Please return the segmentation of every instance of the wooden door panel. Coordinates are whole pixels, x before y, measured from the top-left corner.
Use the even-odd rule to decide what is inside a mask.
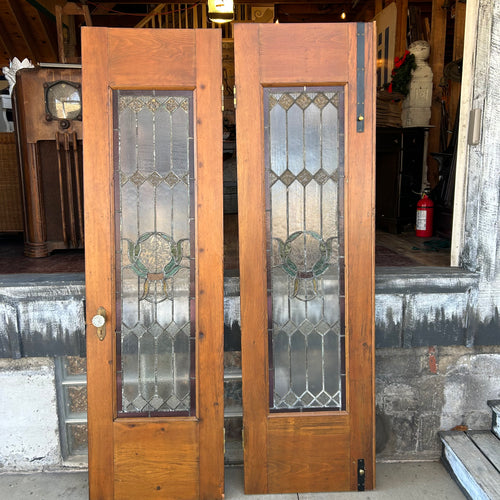
[[[114,453],[115,475],[115,497],[124,500],[132,500],[144,498],[176,498],[190,500],[199,497],[199,484],[192,479],[199,476],[199,451],[197,426],[195,421],[173,422],[164,421],[154,422],[126,422],[125,419],[113,422],[115,448]],[[175,449],[175,456],[170,450]]]
[[[145,29],[129,29],[125,35],[123,29],[110,29],[108,35],[110,56],[109,61],[109,71],[112,85],[118,85],[123,88],[129,86],[154,88],[183,87],[193,87],[197,77],[195,48],[196,40],[190,31],[184,30],[157,30],[154,37],[144,37]],[[168,69],[158,70],[168,63]],[[136,60],[137,64],[131,64],[131,60]]]
[[[84,133],[84,172],[86,240],[87,357],[88,386],[89,486],[91,499],[156,498],[222,498],[224,484],[223,429],[223,355],[222,114],[220,104],[221,74],[221,39],[219,30],[164,30],[84,28],[82,32]],[[174,313],[162,312],[164,318],[172,314],[171,333],[166,321],[153,321],[147,328],[146,346],[160,344],[155,338],[165,339],[184,328],[189,339],[190,367],[181,383],[190,385],[190,402],[177,416],[174,399],[169,410],[164,410],[157,394],[143,404],[127,401],[121,388],[130,383],[121,374],[123,358],[129,355],[117,341],[126,325],[122,323],[123,301],[117,293],[124,284],[116,276],[134,271],[137,309],[155,315],[153,304],[173,302],[167,268],[158,269],[155,256],[147,267],[139,258],[139,243],[147,242],[154,238],[158,246],[169,242],[171,263],[177,262],[175,272],[187,273],[183,306],[189,327],[175,327]],[[148,138],[151,129],[131,125],[128,138],[120,137],[120,107],[124,102],[129,123],[150,123],[156,119],[140,118],[139,113],[155,112],[159,105],[165,106],[161,119],[169,131],[175,109],[184,109],[191,118],[183,119],[191,128],[183,140],[190,147],[181,149],[191,169],[188,177],[176,177],[177,167],[159,167],[160,157],[167,158],[161,137],[154,140],[155,147],[129,147],[131,129],[144,130]],[[156,212],[150,199],[137,195],[137,241],[127,244],[122,237],[123,212],[135,213],[127,204],[115,203],[123,186],[131,192],[145,184],[156,200],[175,199],[174,186],[184,184],[182,200],[188,200],[190,214],[186,241],[190,241],[187,253],[165,231],[175,231],[177,222],[164,223],[171,216]],[[165,350],[156,355],[147,350],[137,356],[135,371],[165,377],[163,370],[142,363],[148,357],[160,363]],[[106,309],[106,337],[100,341],[90,321],[100,306]],[[128,160],[126,173],[118,159],[136,156],[146,167],[138,166],[133,176],[134,162]],[[147,375],[136,383],[150,384],[152,375]],[[137,406],[146,415],[134,413],[133,404]],[[184,104],[181,95],[188,95],[188,104]],[[143,215],[150,211],[153,222]],[[143,201],[147,209],[138,210]],[[161,222],[156,230],[156,221],[157,216]]]
[[[297,492],[328,491],[332,484],[338,484],[338,489],[349,490],[349,466],[345,460],[345,454],[349,447],[348,431],[349,427],[347,414],[333,421],[330,416],[305,416],[301,419],[273,414],[268,420],[268,437],[269,455],[268,488],[270,493],[285,492]],[[291,461],[289,457],[300,457],[299,460]]]
[[[347,24],[340,24],[335,26],[335,36],[330,32],[324,31],[317,25],[300,25],[300,36],[297,31],[298,26],[294,24],[280,25],[280,30],[261,29],[259,35],[261,47],[272,47],[272,50],[261,52],[260,67],[260,80],[267,85],[273,84],[315,82],[331,83],[347,81],[349,68],[349,53],[351,41],[348,36],[348,29]],[[331,71],[334,64],[336,71]]]
[[[336,25],[235,25],[235,65],[237,104],[238,181],[244,433],[245,493],[358,490],[358,460],[365,460],[364,486],[368,489],[374,488],[374,348],[373,344],[374,278],[374,94],[373,25],[342,24]],[[321,193],[320,220],[337,219],[332,235],[325,232],[322,221],[310,223],[316,216],[305,200],[313,192]],[[317,356],[319,336],[324,345],[336,338],[335,373]],[[306,265],[310,242],[319,245],[321,257],[315,264]],[[330,322],[318,319],[312,300],[317,296],[322,302],[323,318],[332,317],[331,308],[339,312]],[[340,391],[310,390],[321,377],[325,385],[336,379]],[[275,268],[288,275],[288,292],[275,277]],[[304,240],[303,270],[294,259],[301,258],[295,244]],[[338,165],[338,174],[331,173],[320,152]],[[290,322],[276,320],[273,312],[288,311]],[[303,362],[307,358],[305,375],[297,375],[294,367]],[[322,274],[333,264],[337,270],[331,279]],[[279,206],[291,217],[279,223]],[[284,297],[273,298],[274,282]],[[283,352],[289,365],[278,365]],[[303,132],[298,131],[294,116],[302,123]],[[365,107],[358,120],[358,102]],[[337,134],[332,147],[328,134]],[[297,311],[306,311],[305,321]]]

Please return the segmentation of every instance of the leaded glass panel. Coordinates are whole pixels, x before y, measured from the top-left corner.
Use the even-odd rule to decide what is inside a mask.
[[[114,93],[115,179],[116,235],[117,341],[118,359],[117,363],[118,413],[122,415],[139,414],[143,415],[190,414],[194,411],[194,289],[193,197],[194,189],[193,166],[193,92],[179,91],[127,91],[119,90]]]
[[[268,241],[268,273],[270,357],[271,369],[270,406],[272,410],[341,409],[345,408],[344,313],[343,201],[344,87],[266,88],[264,94],[265,120]]]

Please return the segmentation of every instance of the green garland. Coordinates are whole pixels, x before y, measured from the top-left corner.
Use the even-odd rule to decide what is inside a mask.
[[[399,93],[407,97],[409,91],[409,84],[412,78],[412,71],[416,69],[417,67],[414,54],[410,54],[409,51],[406,51],[402,58],[395,58],[395,63],[394,68],[392,71],[392,80],[388,88],[388,92]]]

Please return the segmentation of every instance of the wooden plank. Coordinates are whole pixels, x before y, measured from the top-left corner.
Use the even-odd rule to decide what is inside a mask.
[[[441,0],[433,0],[432,5],[431,36],[430,43],[431,49],[430,54],[429,63],[433,72],[433,94],[429,135],[429,143],[428,148],[429,154],[427,159],[428,167],[428,180],[432,189],[437,185],[439,178],[439,166],[437,162],[429,153],[440,152],[440,136],[441,106],[440,102],[442,91],[439,85],[443,74],[446,36],[446,27],[447,21],[446,17],[447,11],[443,9]]]
[[[407,33],[408,11],[408,0],[396,0],[397,10],[396,38],[395,45],[395,56],[400,57],[403,55],[407,47],[407,38],[406,40]]]
[[[466,4],[456,0],[455,7],[454,37],[453,48],[453,61],[463,58],[466,11]],[[454,127],[456,114],[460,102],[461,92],[461,82],[449,81],[449,128],[452,129]]]
[[[43,15],[38,9],[34,9],[35,13],[32,15],[37,18],[37,22],[41,27],[41,32],[40,36],[43,44],[46,40],[47,62],[56,61],[58,57],[57,37],[57,33],[54,32],[52,25],[47,16]]]
[[[11,0],[7,0],[7,2],[15,20],[17,27],[18,25],[19,32],[23,38],[27,47],[29,51],[29,56],[33,63],[40,61],[39,54],[38,45],[35,40],[33,36],[21,4],[20,2]]]
[[[350,447],[351,467],[351,489],[357,489],[357,459],[365,459],[365,488],[370,489],[375,487],[375,440],[374,363],[374,303],[375,255],[374,251],[375,175],[375,67],[374,61],[376,28],[374,23],[366,23],[365,28],[365,41],[364,58],[366,71],[364,79],[365,91],[364,132],[357,132],[356,93],[354,89],[348,93],[348,110],[346,130],[345,193],[345,250],[346,358],[347,409],[351,416],[351,443]],[[350,61],[356,60],[356,26],[352,24],[349,36],[350,44]],[[349,64],[349,83],[356,88],[356,64]]]
[[[239,225],[240,261],[241,329],[242,364],[244,412],[243,421],[244,432],[245,494],[262,494],[267,492],[267,452],[268,374],[267,308],[266,233],[264,213],[265,209],[264,144],[263,120],[255,118],[263,116],[263,101],[260,83],[259,38],[259,25],[234,25],[235,75],[237,101],[236,126],[237,136]]]
[[[274,24],[261,24],[261,45],[272,49],[261,53],[261,82],[265,84],[299,83],[316,83],[329,84],[347,81],[348,58],[349,50],[347,40],[348,23],[338,24],[334,35],[327,31],[321,29],[322,24],[306,24],[300,25],[300,37],[296,34],[299,24],[279,24],[280,29],[276,30]],[[314,58],[308,55],[314,52]]]
[[[113,433],[112,422],[114,415],[115,400],[113,387],[115,374],[114,358],[115,348],[115,319],[112,313],[115,307],[114,260],[113,185],[112,152],[110,132],[112,119],[108,91],[108,41],[106,28],[82,28],[82,49],[83,65],[82,88],[92,88],[93,92],[83,92],[83,119],[85,140],[83,145],[84,173],[86,249],[95,248],[95,252],[85,251],[86,290],[88,410],[89,474],[89,484],[90,498],[113,498]],[[107,336],[103,341],[98,340],[95,328],[90,322],[100,305],[108,311]]]
[[[198,421],[194,419],[185,419],[165,418],[158,419],[120,419],[114,422],[113,427],[115,446],[114,454],[115,458],[115,498],[120,500],[153,499],[176,499],[191,500],[199,497],[198,427]]]
[[[496,437],[500,439],[500,401],[492,400],[494,401],[489,401],[488,403],[492,410],[492,431],[496,436]]]
[[[478,499],[500,499],[500,474],[467,436],[464,432],[457,432],[449,431],[440,433],[441,439],[444,445],[443,453],[444,457],[460,485],[467,491],[471,498]]]
[[[64,35],[63,31],[62,12],[62,6],[58,4],[55,7],[56,20],[57,38],[58,47],[59,63],[66,63],[66,58],[64,48]]]
[[[145,36],[145,29],[123,28],[109,29],[109,44],[110,52],[109,69],[112,86],[118,84],[123,88],[155,88],[159,89],[170,88],[194,88],[196,80],[195,63],[195,39],[193,30],[149,30],[154,32],[155,36]],[[147,59],[146,54],[162,54],[162,64],[156,64]]]
[[[350,447],[349,438],[350,432],[348,415],[335,415],[324,413],[320,415],[313,415],[303,416],[299,419],[289,414],[278,414],[270,415],[268,422],[269,442],[268,446],[269,454],[268,489],[269,493],[286,493],[318,491],[345,491],[350,489],[349,472],[349,462],[345,460],[346,452]]]
[[[6,47],[9,58],[17,57],[21,60],[27,57],[32,58],[33,56],[22,35],[19,31],[17,22],[9,4],[9,0],[0,0],[0,37],[4,46]]]
[[[196,91],[196,167],[197,189],[196,199],[197,255],[197,296],[198,394],[198,408],[200,419],[199,439],[200,445],[200,498],[210,500],[224,497],[224,437],[223,336],[224,328],[223,253],[223,224],[222,111],[220,103],[220,91],[222,80],[221,31],[196,30],[196,70],[197,74]]]
[[[165,3],[161,3],[152,10],[140,21],[135,25],[135,28],[142,28],[146,26],[150,21],[154,21],[154,19],[157,14],[161,14],[164,9],[166,5]],[[161,23],[161,19],[160,17],[160,21]]]
[[[2,67],[7,66],[8,68],[10,61],[9,51],[8,47],[11,43],[10,38],[6,37],[6,31],[2,23],[0,21],[0,66]]]
[[[478,446],[482,452],[500,473],[500,441],[492,432],[488,431],[468,431],[467,434],[472,441]]]
[[[466,22],[464,44],[461,92],[461,106],[458,136],[453,216],[453,223],[451,243],[451,266],[459,266],[460,254],[463,249],[465,225],[465,202],[467,195],[467,170],[469,149],[467,141],[469,122],[469,112],[472,107],[473,89],[473,79],[472,75],[476,48],[477,21],[479,10],[479,0],[468,0],[466,7]]]
[[[11,8],[15,15],[25,39],[31,44],[31,48],[34,52],[34,56],[38,62],[53,62],[57,57],[56,41],[54,35],[53,28],[48,30],[47,17],[28,2],[21,2],[9,0]]]

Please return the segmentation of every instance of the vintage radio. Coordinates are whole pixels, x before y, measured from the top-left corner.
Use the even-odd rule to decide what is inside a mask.
[[[19,70],[16,75],[15,98],[17,129],[25,214],[25,255],[32,257],[44,257],[56,249],[83,248],[84,240],[83,217],[82,127],[81,90],[81,69],[59,65],[55,67],[41,67]]]

